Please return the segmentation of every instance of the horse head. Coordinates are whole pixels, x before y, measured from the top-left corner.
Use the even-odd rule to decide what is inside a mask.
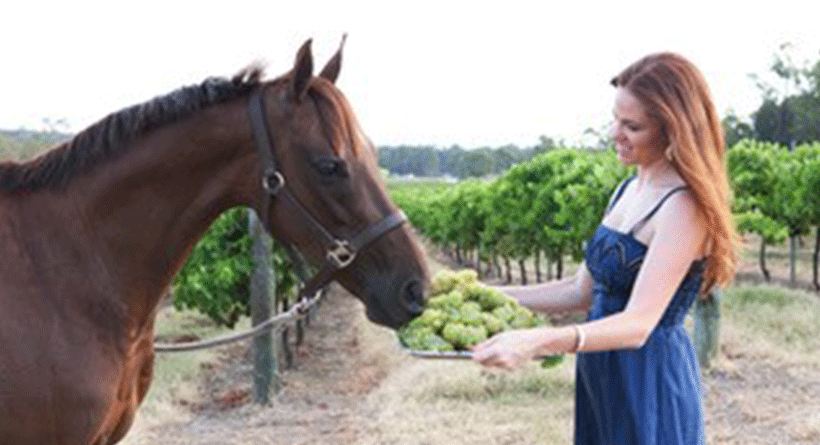
[[[373,322],[393,328],[399,327],[421,312],[429,276],[422,251],[403,215],[391,200],[378,168],[376,150],[361,130],[349,103],[335,85],[341,67],[342,45],[317,77],[313,75],[313,62],[309,40],[298,50],[292,70],[280,78],[261,84],[250,100],[250,115],[262,174],[256,211],[278,241],[295,246],[310,262],[321,266],[319,274],[334,279],[364,303],[368,318]]]

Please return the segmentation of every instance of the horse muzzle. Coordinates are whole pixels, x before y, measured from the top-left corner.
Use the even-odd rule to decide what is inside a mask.
[[[393,329],[397,329],[403,326],[411,320],[421,314],[424,308],[424,286],[421,280],[414,278],[404,283],[399,289],[394,298],[387,298],[382,294],[371,293],[366,300],[366,313],[369,320],[377,324]]]

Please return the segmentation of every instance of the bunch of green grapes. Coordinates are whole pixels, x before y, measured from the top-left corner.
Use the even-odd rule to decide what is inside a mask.
[[[536,316],[529,310],[520,305],[516,300],[495,289],[485,286],[478,282],[476,270],[465,269],[460,271],[444,270],[435,275],[431,282],[431,294],[424,312],[405,327],[399,330],[399,337],[404,346],[414,350],[439,351],[466,350],[495,334],[504,330],[534,327],[544,323],[542,318]]]

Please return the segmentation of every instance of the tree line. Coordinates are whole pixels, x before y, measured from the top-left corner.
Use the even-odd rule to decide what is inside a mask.
[[[451,177],[459,179],[500,175],[514,165],[557,147],[556,141],[548,137],[541,136],[538,143],[532,146],[523,148],[510,144],[499,147],[481,147],[473,149],[466,149],[458,145],[454,145],[448,148],[441,148],[431,145],[414,145],[378,146],[379,165],[393,175],[423,177]]]

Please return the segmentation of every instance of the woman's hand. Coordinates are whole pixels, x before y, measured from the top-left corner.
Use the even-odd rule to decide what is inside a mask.
[[[535,357],[536,352],[545,340],[545,331],[541,329],[527,329],[525,330],[513,330],[500,333],[472,348],[474,360],[485,366],[498,367],[508,370],[514,370],[520,368]]]

